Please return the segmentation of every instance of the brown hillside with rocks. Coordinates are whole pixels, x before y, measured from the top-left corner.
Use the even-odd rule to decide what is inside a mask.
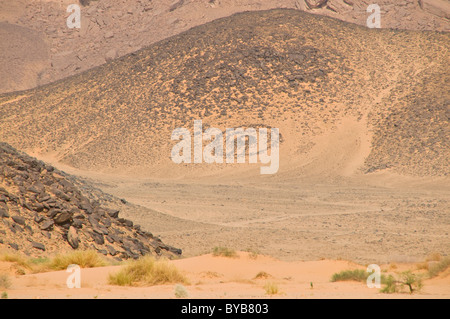
[[[147,0],[111,0],[83,1],[81,8],[81,29],[67,29],[66,18],[70,15],[66,11],[67,5],[78,2],[71,0],[48,0],[44,1],[32,0],[0,0],[0,72],[3,76],[0,80],[0,93],[27,89],[55,81],[84,71],[194,27],[239,12],[271,9],[276,8],[289,8],[331,17],[364,26],[369,14],[365,11],[372,0],[265,0],[261,1],[241,0]],[[380,0],[375,2],[381,7],[381,28],[420,30],[450,31],[449,17],[450,11],[448,2],[443,0]]]
[[[138,257],[144,255],[166,256],[168,257],[181,255],[181,250],[166,245],[150,233],[141,229],[139,225],[134,225],[132,221],[120,217],[120,211],[101,206],[97,201],[93,201],[84,196],[78,187],[72,183],[70,176],[39,160],[18,152],[6,143],[0,143],[0,248],[11,248],[32,256],[42,256],[74,249],[94,249],[106,256],[113,257],[118,260]]]
[[[140,176],[160,176],[171,177],[234,172],[236,165],[176,165],[169,159],[174,142],[170,139],[173,129],[181,127],[192,129],[194,120],[201,119],[205,127],[229,128],[234,127],[278,127],[282,136],[280,151],[280,173],[289,176],[340,174],[367,173],[388,169],[398,173],[425,176],[446,176],[449,172],[449,162],[447,100],[449,34],[429,31],[375,30],[296,10],[278,9],[266,11],[241,13],[200,26],[78,75],[33,90],[0,96],[0,139],[27,153],[47,157],[75,168],[120,173],[131,172]]]

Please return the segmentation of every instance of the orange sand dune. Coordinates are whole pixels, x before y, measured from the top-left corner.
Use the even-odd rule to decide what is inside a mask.
[[[188,293],[188,298],[347,298],[447,298],[450,294],[450,276],[443,276],[424,281],[424,289],[419,293],[411,294],[381,294],[377,288],[369,289],[364,283],[354,282],[329,282],[332,274],[343,270],[354,269],[364,269],[365,267],[343,260],[329,260],[288,262],[280,261],[270,257],[258,255],[255,259],[247,253],[238,252],[239,258],[215,257],[209,254],[196,257],[170,261],[189,278],[190,284],[185,286]],[[117,271],[121,266],[81,269],[81,288],[68,289],[66,283],[69,273],[62,271],[25,275],[12,278],[12,286],[6,291],[9,298],[164,298],[175,298],[174,290],[175,284],[162,285],[149,287],[120,287],[108,285],[107,280],[109,274]],[[279,294],[272,296],[265,295],[264,285],[268,282],[275,283],[279,289]],[[268,273],[270,277],[262,279],[255,279],[256,275],[262,271]],[[0,271],[7,269],[11,264],[3,262],[0,266]],[[411,265],[398,265],[398,269],[414,267]],[[382,265],[382,269],[389,268]]]

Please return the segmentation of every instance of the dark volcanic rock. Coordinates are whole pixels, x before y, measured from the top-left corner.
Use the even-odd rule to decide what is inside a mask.
[[[80,241],[79,237],[75,228],[71,226],[68,231],[67,235],[67,239],[69,243],[72,248],[77,249],[79,245],[79,241]]]
[[[25,225],[25,218],[21,216],[12,216],[12,218],[17,224],[21,225]]]
[[[52,229],[54,224],[53,220],[50,220],[48,219],[46,220],[41,224],[40,229],[43,230],[50,230]]]
[[[42,252],[54,252],[63,249],[95,249],[100,253],[118,258],[137,258],[145,254],[160,254],[159,247],[155,249],[150,243],[151,237],[143,236],[144,232],[130,220],[118,218],[120,210],[102,207],[98,200],[91,200],[83,194],[75,183],[79,183],[72,177],[24,154],[19,153],[7,144],[0,143],[0,214],[0,228],[1,240],[0,245],[7,245],[17,250],[22,249],[29,254],[41,256]],[[111,196],[101,195],[105,197],[107,202],[111,201]],[[9,219],[11,210],[13,219]],[[170,256],[176,254],[168,251]],[[92,196],[91,192],[87,192],[88,196]],[[121,203],[118,198],[116,202]]]

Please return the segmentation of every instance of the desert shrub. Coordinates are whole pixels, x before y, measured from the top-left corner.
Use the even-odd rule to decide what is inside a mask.
[[[440,253],[435,252],[428,255],[428,256],[425,261],[427,262],[434,261],[441,261],[442,257]]]
[[[188,293],[186,289],[183,285],[182,285],[179,284],[175,286],[175,297],[178,298],[186,298],[188,297]]]
[[[272,277],[271,275],[264,271],[260,271],[255,277],[255,279],[266,279]]]
[[[381,291],[383,293],[396,293],[403,292],[405,287],[409,289],[409,293],[420,291],[423,286],[422,279],[420,275],[415,274],[410,271],[403,272],[396,278],[390,274],[384,283],[385,285]]]
[[[264,286],[264,289],[267,295],[275,295],[279,293],[279,289],[276,283],[271,282],[267,282]]]
[[[249,258],[255,260],[257,259],[259,254],[256,250],[252,249],[247,249],[248,255]]]
[[[155,260],[153,257],[145,256],[137,260],[130,262],[126,265],[118,272],[109,276],[108,280],[110,284],[122,286],[147,285],[154,285],[170,283],[188,283],[188,281],[184,275],[182,275],[174,265],[168,263],[167,260]]]
[[[213,256],[220,256],[233,258],[237,258],[238,256],[235,250],[225,247],[215,247],[212,252]]]
[[[11,282],[9,276],[6,274],[0,274],[0,288],[4,288],[7,289],[11,286]]]
[[[385,288],[384,286],[381,290],[382,293],[394,293],[398,290],[395,278],[391,275],[389,275],[386,279],[385,284]]]

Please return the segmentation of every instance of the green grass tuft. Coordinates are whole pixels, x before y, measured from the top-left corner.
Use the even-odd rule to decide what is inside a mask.
[[[78,250],[65,254],[57,255],[49,262],[48,267],[54,270],[62,270],[66,269],[69,265],[73,264],[77,265],[82,268],[92,268],[97,267],[106,266],[107,264],[103,258],[94,250]]]
[[[368,272],[364,270],[357,269],[355,270],[345,270],[338,273],[333,274],[331,280],[332,282],[345,281],[352,281],[365,282],[370,274]]]

